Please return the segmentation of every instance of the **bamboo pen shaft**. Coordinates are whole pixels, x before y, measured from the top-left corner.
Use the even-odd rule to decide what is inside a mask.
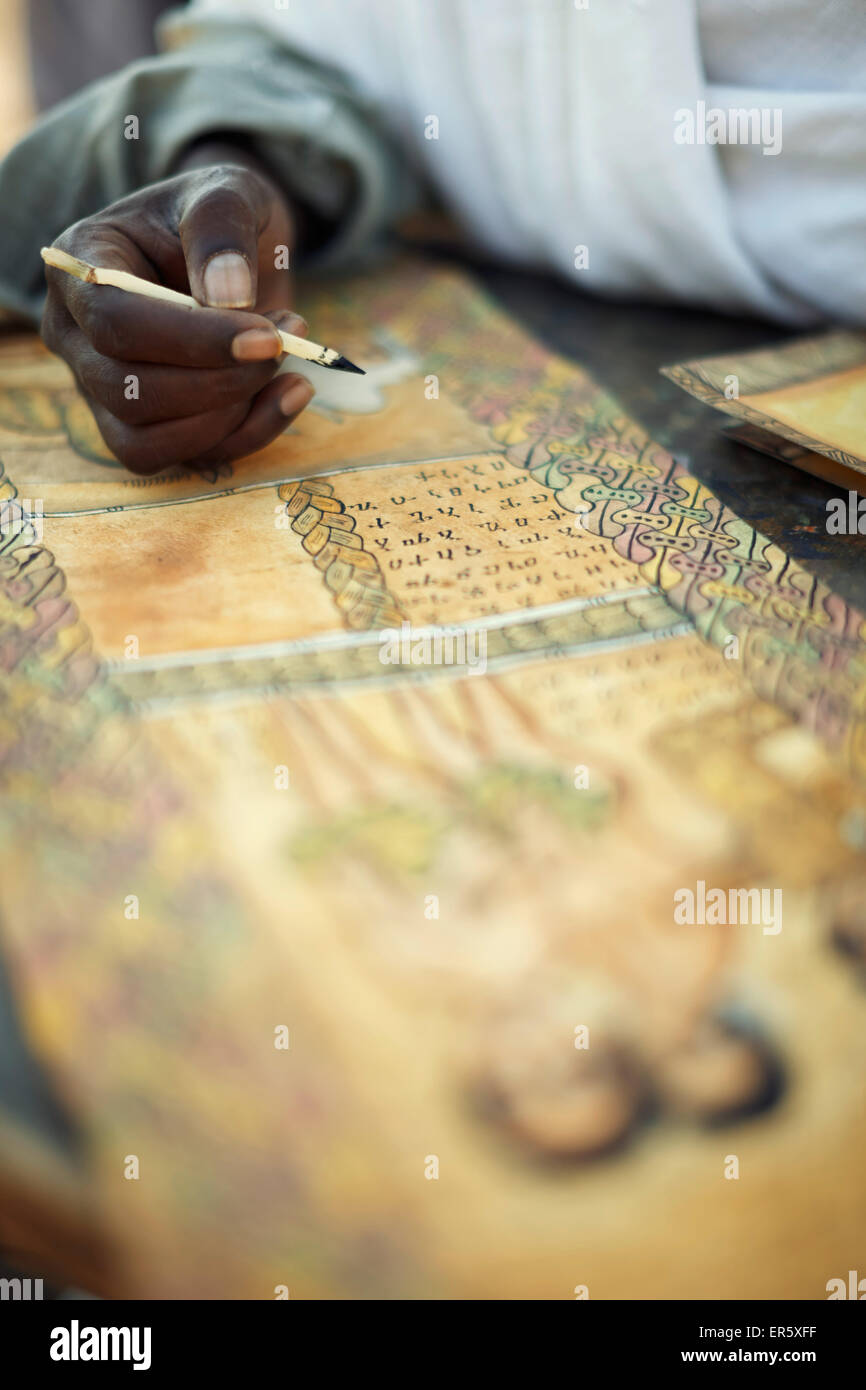
[[[41,250],[42,261],[54,268],[61,270],[85,282],[114,287],[147,298],[199,309],[206,308],[189,295],[143,279],[129,272],[94,266],[55,247],[46,247]],[[362,374],[363,370],[335,350],[275,328],[279,336],[284,352],[325,367]]]

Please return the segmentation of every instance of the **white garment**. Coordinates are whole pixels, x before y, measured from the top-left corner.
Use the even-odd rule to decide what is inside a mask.
[[[798,324],[823,316],[866,322],[866,4],[859,0],[587,0],[490,0],[286,0],[196,0],[191,15],[229,14],[258,22],[296,51],[343,70],[379,110],[390,132],[483,249],[506,260],[557,271],[595,290],[687,301],[731,312],[755,311]],[[781,110],[782,149],[773,157],[754,144],[676,144],[677,111],[699,111],[700,101],[708,108],[764,108]],[[587,247],[588,267],[575,268],[577,246]],[[427,138],[431,115],[438,119],[438,139]]]

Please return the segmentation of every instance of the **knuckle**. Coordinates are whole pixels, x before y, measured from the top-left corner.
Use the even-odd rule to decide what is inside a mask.
[[[154,423],[184,415],[193,412],[193,406],[187,394],[179,403],[178,392],[159,380],[142,376],[140,380],[139,396],[130,401],[124,401],[127,417],[142,423]]]
[[[278,364],[275,360],[262,363],[252,363],[236,368],[228,368],[213,384],[213,398],[207,403],[210,408],[225,409],[249,402],[277,374]]]
[[[100,231],[104,224],[99,213],[79,220],[68,227],[56,238],[53,245],[66,252],[84,259],[88,259],[88,254],[94,242],[99,239]]]
[[[217,164],[204,171],[202,178],[185,203],[180,220],[180,228],[187,226],[191,218],[201,218],[204,214],[241,224],[249,220],[251,212],[257,214],[266,198],[266,186],[263,180],[251,170],[229,164]]]
[[[83,244],[87,244],[91,238],[95,229],[99,226],[100,218],[99,214],[92,214],[69,225],[56,239],[54,244],[60,248],[72,253]]]
[[[224,162],[213,166],[212,182],[214,191],[222,196],[242,200],[245,204],[249,202],[250,198],[258,196],[263,185],[261,180],[255,172],[238,164]]]
[[[90,388],[116,418],[127,424],[142,424],[151,414],[149,409],[153,394],[147,383],[147,373],[140,368],[139,364],[105,358],[94,354],[90,357],[88,365]],[[155,418],[162,418],[157,414]]]
[[[110,316],[98,309],[85,310],[81,326],[94,349],[103,356],[114,359],[122,356],[122,335],[118,326]]]
[[[127,451],[127,465],[132,471],[142,474],[154,474],[181,462],[181,456],[173,441],[160,433],[159,426],[138,428],[132,427],[129,431],[129,443]]]
[[[97,425],[104,441],[116,458],[131,472],[142,475],[146,475],[159,471],[165,464],[157,460],[152,443],[136,427],[128,425],[106,410],[97,406],[93,411]]]
[[[157,442],[149,438],[143,441],[135,427],[130,427],[126,434],[121,461],[131,472],[141,475],[153,475],[178,461],[173,452],[165,447],[160,448]]]

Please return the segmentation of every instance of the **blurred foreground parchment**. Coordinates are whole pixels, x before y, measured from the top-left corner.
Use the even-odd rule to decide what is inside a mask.
[[[103,1292],[154,1297],[530,1297],[817,1298],[864,1255],[864,996],[856,967],[864,936],[866,627],[865,619],[746,525],[641,432],[583,372],[529,340],[460,276],[407,260],[385,275],[335,286],[301,306],[318,334],[370,368],[365,379],[321,373],[315,405],[267,451],[208,477],[131,478],[106,452],[64,366],[31,337],[0,344],[2,759],[1,935],[33,1048],[83,1131],[90,1159],[81,1197],[107,1253]],[[477,667],[383,663],[381,629],[470,633]],[[674,895],[701,888],[754,905],[753,889],[783,904],[777,919],[676,921]],[[14,1174],[17,1148],[0,1141],[0,1165]]]

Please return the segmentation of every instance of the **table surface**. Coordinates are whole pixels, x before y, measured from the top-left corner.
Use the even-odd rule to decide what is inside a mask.
[[[734,511],[808,567],[847,600],[866,612],[866,567],[862,565],[864,537],[828,535],[825,528],[826,502],[837,490],[808,475],[733,442],[723,434],[724,417],[686,394],[658,372],[661,366],[698,357],[757,348],[789,337],[778,325],[674,308],[612,302],[584,295],[563,284],[539,276],[471,266],[488,293],[548,347],[582,364],[658,442],[670,451]],[[73,1118],[65,1114],[25,1041],[8,972],[0,960],[0,1112],[76,1166],[84,1162]]]

